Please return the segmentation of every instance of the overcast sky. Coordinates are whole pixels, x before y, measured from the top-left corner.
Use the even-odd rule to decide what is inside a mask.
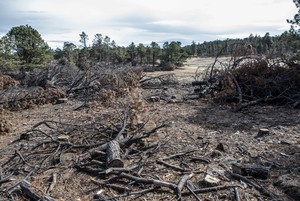
[[[249,36],[251,34],[263,36],[267,31],[272,35],[278,35],[289,29],[290,25],[286,23],[286,19],[292,19],[297,10],[292,0],[104,0],[0,0],[0,36],[5,35],[12,27],[27,24],[38,30],[41,34],[43,38],[52,48],[61,47],[65,41],[74,42],[77,46],[79,43],[79,35],[83,30],[89,37],[89,43],[91,43],[96,33],[109,36],[112,39],[119,45],[128,46],[131,42],[149,44],[152,40],[159,43],[176,40],[180,41],[184,44],[190,44],[193,40],[199,42],[230,38],[241,38]]]

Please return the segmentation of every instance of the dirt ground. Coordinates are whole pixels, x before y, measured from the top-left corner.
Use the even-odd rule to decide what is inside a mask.
[[[234,192],[239,191],[239,200],[299,200],[300,172],[300,114],[299,110],[283,107],[277,107],[265,105],[248,107],[239,112],[233,112],[230,106],[217,104],[208,99],[195,98],[194,87],[190,85],[196,70],[199,66],[203,69],[213,61],[211,58],[191,58],[185,66],[172,72],[179,79],[179,84],[140,89],[143,99],[145,109],[140,114],[142,123],[145,123],[145,131],[150,130],[162,124],[167,124],[165,128],[159,130],[145,140],[145,143],[158,143],[157,149],[149,156],[144,158],[143,176],[172,182],[176,184],[185,173],[158,163],[158,160],[174,154],[184,153],[180,156],[171,159],[167,162],[185,169],[193,170],[193,176],[190,180],[195,184],[196,188],[205,188],[199,183],[207,173],[218,179],[217,186],[225,186],[235,185],[239,187],[196,194],[202,200],[238,200]],[[66,103],[58,104],[48,104],[31,109],[14,112],[5,112],[7,121],[11,123],[11,132],[0,136],[1,169],[5,167],[4,163],[15,153],[14,150],[21,150],[22,143],[13,143],[23,133],[29,130],[36,124],[45,120],[71,124],[90,125],[105,118],[116,111],[116,107],[95,104],[89,108],[77,111],[73,110],[83,104],[79,101],[70,99]],[[91,179],[102,179],[96,176],[87,175],[81,172],[77,172],[75,168],[67,165],[59,169],[57,183],[48,195],[58,200],[92,200],[95,194],[100,192],[104,195],[119,195],[115,191],[93,183]],[[253,185],[239,179],[234,179],[228,175],[232,168],[232,163],[248,163],[267,167],[269,171],[269,177],[265,179],[246,177],[261,186],[260,190]],[[38,174],[33,173],[28,179],[36,191],[45,193],[51,183],[50,178],[57,169],[53,168]],[[120,197],[111,200],[177,200],[175,193],[165,190],[145,194]],[[0,186],[0,200],[7,200],[4,194],[5,190],[29,173],[15,175],[16,181]],[[256,137],[260,128],[265,128],[269,130],[269,134],[262,137]],[[128,157],[126,164],[140,163],[135,155]],[[71,163],[77,153],[69,153],[69,157],[60,163]],[[197,200],[193,195],[182,196],[182,200]],[[163,72],[148,73],[148,76],[155,76]],[[160,97],[156,101],[150,101],[151,97]],[[28,200],[19,196],[16,200]],[[204,162],[196,158],[205,158]],[[149,188],[145,186],[138,189]]]

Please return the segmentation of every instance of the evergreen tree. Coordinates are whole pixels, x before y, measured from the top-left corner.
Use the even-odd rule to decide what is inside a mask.
[[[13,53],[15,52],[18,58],[25,63],[38,64],[44,63],[46,61],[50,60],[52,55],[50,47],[44,41],[41,36],[37,30],[28,25],[23,25],[11,28],[11,30],[7,33],[5,37],[2,38],[4,46],[4,50],[8,53],[8,52]]]

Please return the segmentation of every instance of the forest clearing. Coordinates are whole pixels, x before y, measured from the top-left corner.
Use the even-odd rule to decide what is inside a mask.
[[[1,184],[1,200],[12,198],[16,200],[24,200],[26,196],[34,200],[184,200],[287,200],[299,198],[300,125],[299,110],[288,106],[274,106],[266,104],[255,105],[236,111],[228,104],[215,103],[209,98],[200,98],[191,82],[199,65],[204,73],[209,63],[213,63],[215,58],[192,58],[181,68],[172,72],[142,73],[135,69],[110,70],[112,77],[106,78],[107,83],[101,83],[106,89],[98,91],[97,86],[88,84],[92,88],[81,91],[75,88],[68,98],[54,95],[55,101],[41,103],[33,101],[28,108],[12,105],[15,109],[2,109],[5,119],[9,132],[1,134]],[[116,143],[117,151],[113,148],[111,165],[108,161],[108,143]],[[118,87],[123,86],[122,92],[114,86],[119,78],[128,84],[118,81]],[[87,97],[88,94],[97,92],[94,97]],[[159,80],[153,78],[162,76]]]
[[[129,201],[133,200],[150,201],[168,200],[181,201],[300,201],[300,0],[262,0],[244,1],[238,0],[213,2],[208,0],[160,1],[111,0],[106,2],[90,0],[83,1],[35,0],[0,1],[0,66],[0,201]]]

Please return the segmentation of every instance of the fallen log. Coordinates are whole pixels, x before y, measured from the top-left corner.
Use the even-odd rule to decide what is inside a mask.
[[[118,142],[114,140],[113,140],[109,142],[108,143],[106,149],[106,163],[107,167],[111,168],[112,167],[124,167],[124,164],[120,157],[120,146]]]
[[[45,195],[46,196],[41,196],[32,190],[31,187],[30,183],[27,181],[25,180],[20,183],[20,187],[24,195],[34,201],[38,201],[42,200],[47,201],[56,201],[56,199],[50,197]]]
[[[233,173],[238,174],[244,176],[251,176],[258,179],[264,179],[262,180],[268,179],[269,175],[269,168],[267,167],[262,166],[254,164],[234,164],[233,162],[232,167],[232,169]]]

